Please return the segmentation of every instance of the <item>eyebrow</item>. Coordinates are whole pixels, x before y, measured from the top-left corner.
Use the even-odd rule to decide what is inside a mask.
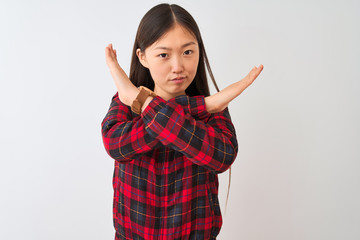
[[[167,47],[161,46],[159,46],[155,48],[152,50],[161,49],[166,50],[170,50],[172,49]],[[181,48],[184,48],[190,45],[196,44],[196,43],[192,41],[193,42],[189,42],[187,43],[182,45]]]

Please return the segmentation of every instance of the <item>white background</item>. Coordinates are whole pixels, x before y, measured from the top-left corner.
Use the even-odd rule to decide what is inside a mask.
[[[269,240],[351,240],[360,239],[360,174],[359,81],[360,5],[358,1],[315,1],[311,0],[291,1],[257,1],[204,1],[173,1],[189,11],[198,23],[215,77],[220,89],[243,78],[253,66],[264,65],[264,70],[255,82],[230,104],[229,109],[238,135],[239,153],[233,165],[229,200],[226,215],[225,208],[229,171],[219,175],[220,183],[219,197],[224,221],[218,239]],[[112,220],[112,178],[114,161],[108,156],[103,146],[101,135],[101,125],[116,89],[105,62],[104,51],[107,44],[112,43],[117,51],[120,64],[128,74],[135,33],[142,16],[160,1],[82,1],[68,0],[46,1],[34,0],[30,1],[2,0],[0,4],[0,51],[1,157],[0,173],[1,195],[0,202],[0,239],[60,240],[65,239],[114,239]],[[216,90],[210,81],[212,95]]]

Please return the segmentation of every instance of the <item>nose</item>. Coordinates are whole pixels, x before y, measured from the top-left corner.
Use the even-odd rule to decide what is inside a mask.
[[[181,57],[179,56],[177,56],[173,58],[172,65],[172,72],[175,73],[180,73],[184,70],[183,66],[183,62]]]

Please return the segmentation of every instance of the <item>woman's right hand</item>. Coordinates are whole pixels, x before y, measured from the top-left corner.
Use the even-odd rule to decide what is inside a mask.
[[[254,67],[249,73],[246,77],[239,81],[230,85],[224,89],[210,96],[206,97],[205,98],[206,110],[210,113],[214,113],[222,111],[227,107],[229,103],[243,92],[247,87],[251,85],[254,80],[256,79],[263,69],[263,65],[262,64],[258,67]]]
[[[106,63],[109,69],[117,89],[119,98],[123,103],[130,106],[132,102],[136,97],[139,92],[139,91],[136,86],[132,83],[126,74],[120,66],[117,60],[117,56],[116,51],[113,47],[112,44],[108,44],[108,45],[105,49],[105,53]]]

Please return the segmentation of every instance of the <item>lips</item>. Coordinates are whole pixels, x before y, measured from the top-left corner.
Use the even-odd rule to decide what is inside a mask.
[[[186,77],[175,77],[177,78],[173,78],[172,81],[177,80],[177,81],[182,80]]]
[[[177,77],[171,80],[171,81],[175,83],[181,83],[185,81],[185,77]]]

